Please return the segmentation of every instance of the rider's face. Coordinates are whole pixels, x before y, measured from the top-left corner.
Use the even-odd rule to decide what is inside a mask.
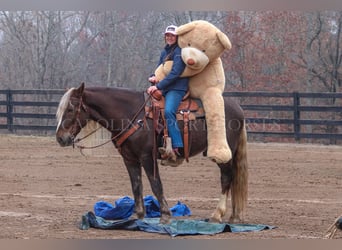
[[[168,45],[174,45],[172,44],[176,43],[177,37],[178,36],[168,33],[166,34],[165,35],[165,40]]]

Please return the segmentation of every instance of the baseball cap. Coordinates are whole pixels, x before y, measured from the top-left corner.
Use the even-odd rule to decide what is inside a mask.
[[[165,29],[164,35],[168,33],[170,34],[177,35],[176,30],[177,26],[173,25],[169,25],[168,27],[167,25],[166,31]]]

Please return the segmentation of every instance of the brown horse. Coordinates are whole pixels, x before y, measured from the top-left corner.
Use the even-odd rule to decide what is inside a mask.
[[[154,155],[155,140],[152,120],[145,118],[144,108],[145,104],[145,93],[130,89],[97,87],[85,88],[83,83],[77,88],[71,88],[62,96],[56,115],[58,122],[56,133],[56,139],[61,146],[69,146],[74,145],[76,137],[82,128],[86,126],[88,121],[95,121],[111,132],[114,145],[118,148],[128,172],[134,197],[136,216],[140,219],[144,217],[145,211],[143,200],[142,173],[143,167],[151,186],[152,192],[160,203],[161,223],[168,223],[171,217],[170,211],[165,198],[157,164],[157,159]],[[232,213],[229,221],[238,221],[247,203],[247,185],[248,173],[246,147],[247,143],[247,138],[243,111],[237,103],[225,97],[226,133],[233,157],[228,163],[218,164],[221,176],[221,195],[216,208],[211,216],[212,221],[221,222],[226,212],[227,198],[231,190]],[[190,157],[200,153],[205,153],[207,145],[205,119],[198,119],[190,123],[189,152]],[[184,127],[180,120],[180,128]],[[128,130],[129,136],[125,135]]]

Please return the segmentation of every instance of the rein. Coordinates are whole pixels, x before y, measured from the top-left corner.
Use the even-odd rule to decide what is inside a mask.
[[[82,150],[85,149],[92,149],[97,148],[103,146],[108,143],[118,139],[118,138],[131,130],[128,130],[129,126],[135,121],[137,117],[145,107],[148,101],[149,101],[151,97],[149,94],[149,97],[145,99],[144,103],[141,106],[129,122],[126,127],[122,130],[116,135],[112,137],[108,140],[98,145],[92,146],[86,146],[78,145],[76,144],[93,134],[101,128],[101,126],[88,134],[81,138],[79,138],[73,141],[73,147],[75,147],[75,146],[80,149],[81,153],[83,154]],[[80,100],[80,105],[79,107],[83,106],[85,110],[87,113],[87,110],[84,104],[83,105],[82,96]],[[141,123],[138,121],[139,126],[141,126]],[[123,142],[122,140],[121,144]]]

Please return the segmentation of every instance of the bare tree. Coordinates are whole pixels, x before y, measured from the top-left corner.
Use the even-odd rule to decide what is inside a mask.
[[[337,92],[341,84],[341,12],[331,11],[313,13],[309,12],[269,12],[237,11],[233,12],[213,11],[172,11],[162,12],[150,11],[146,12],[132,11],[95,11],[91,12],[79,11],[1,11],[0,16],[0,88],[63,88],[77,85],[83,81],[91,85],[121,86],[144,90],[149,84],[146,79],[154,70],[158,61],[160,52],[164,45],[163,33],[166,26],[172,24],[179,25],[195,20],[202,19],[210,21],[226,33],[232,41],[233,49],[223,55],[227,82],[233,87],[248,89],[254,88],[273,89],[273,83],[281,84],[284,90],[312,90],[317,89]]]
[[[49,88],[65,85],[67,70],[70,72],[75,72],[75,67],[70,67],[70,62],[68,56],[70,53],[70,48],[83,29],[88,17],[88,13],[82,13],[82,22],[76,26],[74,21],[72,27],[78,27],[78,29],[72,31],[72,34],[66,34],[68,29],[68,23],[74,20],[79,13],[43,11],[35,12],[2,12],[0,17],[1,27],[3,34],[1,44],[2,53],[6,59],[0,62],[11,66],[9,71],[3,73],[9,74],[7,85],[20,87]]]
[[[330,92],[336,92],[341,85],[342,81],[341,73],[341,67],[342,55],[341,50],[342,40],[341,36],[342,26],[342,12],[317,12],[314,14],[308,14],[308,19],[307,44],[305,49],[298,56],[297,60],[294,60],[294,63],[303,68],[306,68],[308,73],[307,77],[310,88],[318,87],[322,90]]]

